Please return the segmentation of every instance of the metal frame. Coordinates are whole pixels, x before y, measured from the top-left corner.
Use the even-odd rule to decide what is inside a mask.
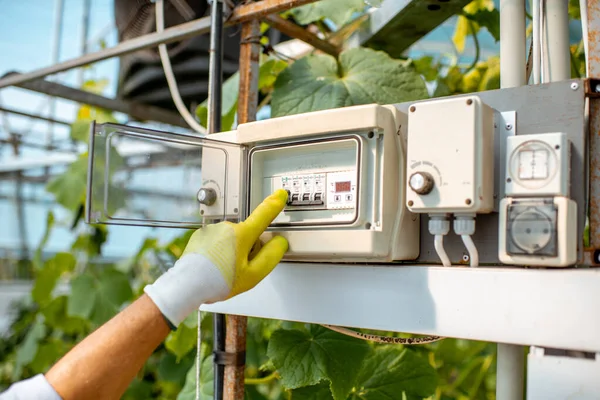
[[[248,298],[263,299],[264,317],[290,319],[290,310],[297,310],[300,303],[314,311],[301,319],[307,322],[324,322],[350,326],[354,323],[347,313],[330,313],[339,302],[344,309],[353,308],[353,313],[371,319],[371,328],[506,342],[521,345],[530,344],[599,352],[598,335],[600,322],[596,308],[600,275],[598,270],[532,271],[513,268],[447,269],[436,267],[414,267],[394,268],[321,264],[317,266],[284,263],[251,293],[203,308],[210,311],[243,313],[251,303]],[[161,121],[180,126],[185,126],[179,117],[167,111],[97,96],[40,79],[53,74],[162,44],[181,40],[210,31],[210,17],[199,19],[121,43],[113,47],[24,74],[12,74],[0,80],[0,88],[16,86],[129,114],[135,118]],[[238,116],[240,122],[253,121],[256,113],[258,56],[261,47],[255,40],[260,20],[329,54],[337,54],[346,30],[326,41],[302,31],[270,14],[317,1],[313,0],[265,0],[237,6],[224,25],[242,24],[242,41],[240,57],[240,96]],[[469,0],[453,0],[434,2],[427,0],[387,0],[383,8],[356,22],[365,26],[350,42],[383,49],[391,34],[400,34],[405,49],[461,9]],[[597,265],[600,259],[600,98],[595,95],[597,82],[591,81],[592,90],[588,91],[590,131],[589,144],[590,247],[585,252],[585,262]],[[514,29],[514,22],[523,19],[520,0],[516,7],[502,9],[508,2],[501,2],[502,66],[503,86],[523,86],[521,53],[524,29]],[[590,3],[588,18],[589,76],[600,76],[600,8]],[[241,352],[245,347],[245,317],[232,316],[227,319],[226,352]],[[243,399],[243,367],[227,366],[225,373],[225,399]],[[295,285],[299,290],[288,295],[288,299],[296,298],[295,303],[282,304],[272,300],[279,295],[277,282],[291,280],[310,279],[306,285]],[[504,395],[499,388],[498,398],[521,399],[518,366],[517,373],[505,382],[510,386]],[[355,298],[366,286],[373,285],[381,294],[390,297],[384,302],[376,302],[374,298]],[[348,279],[343,286],[337,277],[341,273],[361,283],[352,289],[353,281]],[[417,18],[426,22],[425,29],[415,32],[413,22]],[[554,33],[559,48],[565,32],[561,30]],[[499,381],[505,370],[499,367]],[[498,323],[498,314],[507,320]],[[311,293],[299,293],[308,287]],[[321,285],[321,290],[315,290],[314,284]],[[426,8],[428,18],[421,17]],[[552,322],[560,318],[561,325]],[[516,367],[512,361],[505,365]],[[319,320],[327,314],[327,321]],[[472,324],[479,317],[479,325]]]

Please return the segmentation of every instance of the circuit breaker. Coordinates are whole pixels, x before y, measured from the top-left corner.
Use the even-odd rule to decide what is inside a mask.
[[[505,197],[500,204],[499,227],[499,260],[506,264],[561,267],[573,265],[577,258],[577,203],[570,198],[570,146],[565,133],[558,132],[545,134],[515,136],[507,138]]]
[[[419,253],[419,217],[406,209],[405,185],[406,115],[391,106],[365,105],[290,116],[243,124],[233,131],[201,137],[161,132],[112,124],[92,126],[86,221],[98,223],[195,228],[225,220],[236,221],[244,218],[266,197],[276,189],[288,190],[288,203],[261,238],[267,240],[274,235],[285,236],[290,245],[285,259],[297,261],[357,261],[384,262],[416,259]],[[167,199],[161,207],[152,201],[157,194],[147,195],[142,183],[127,181],[127,172],[133,168],[147,168],[154,183],[165,181],[160,195]],[[170,165],[180,165],[179,169],[173,168],[173,175],[185,165],[184,177],[169,178]],[[129,151],[127,164],[122,162],[123,149]]]

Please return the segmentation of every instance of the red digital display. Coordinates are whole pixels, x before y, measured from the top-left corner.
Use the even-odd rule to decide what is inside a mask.
[[[349,181],[346,181],[342,182],[336,182],[335,185],[335,191],[336,193],[343,192],[349,192],[351,189],[351,182]]]

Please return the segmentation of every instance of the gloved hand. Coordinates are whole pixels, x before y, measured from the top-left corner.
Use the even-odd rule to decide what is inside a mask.
[[[176,327],[193,311],[203,304],[224,300],[251,289],[270,273],[280,261],[288,248],[288,243],[285,238],[277,236],[260,248],[259,237],[286,205],[288,195],[285,190],[278,190],[262,202],[245,221],[237,224],[226,222],[206,226],[193,233],[181,257],[175,265],[153,283],[144,288],[145,293],[149,296],[168,320]]]

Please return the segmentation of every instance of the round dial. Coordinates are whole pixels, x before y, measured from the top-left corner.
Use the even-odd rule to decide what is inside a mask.
[[[547,185],[554,177],[557,172],[558,164],[555,150],[546,143],[538,140],[532,140],[523,143],[516,148],[511,155],[509,167],[509,175],[511,179],[521,186],[530,189],[538,189]]]
[[[424,172],[416,172],[411,175],[409,179],[409,186],[415,193],[423,195],[430,193],[433,188],[434,184],[434,180],[431,174]]]
[[[201,188],[198,192],[197,197],[198,201],[202,204],[209,206],[210,206],[215,203],[217,197],[216,192],[214,189],[208,188]]]

